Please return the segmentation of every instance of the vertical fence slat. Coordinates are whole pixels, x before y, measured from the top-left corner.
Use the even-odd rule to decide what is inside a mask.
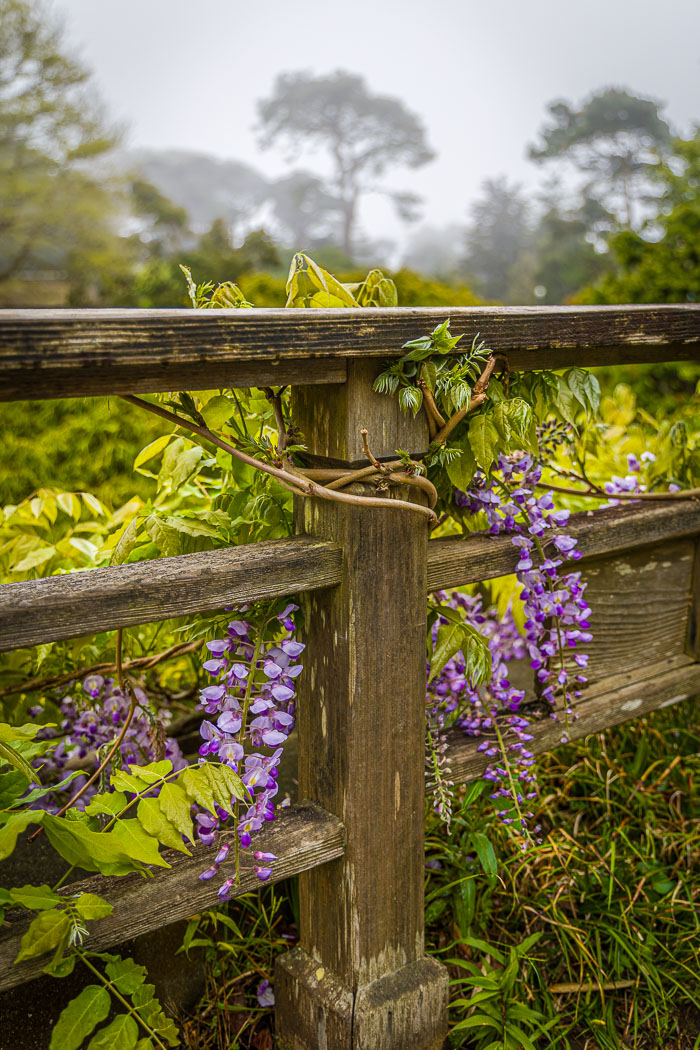
[[[276,988],[278,1040],[283,1050],[439,1050],[446,1035],[447,973],[441,965],[424,956],[424,764],[426,592],[428,531],[426,519],[401,510],[363,508],[317,501],[301,501],[297,507],[297,531],[339,543],[344,553],[341,585],[309,596],[305,603],[306,670],[300,681],[300,795],[318,801],[342,819],[346,833],[345,857],[300,878],[301,946],[278,961]],[[348,398],[365,399],[372,388],[366,383],[348,385]],[[384,447],[378,434],[375,456],[390,454],[394,448]],[[337,421],[349,418],[339,411]]]

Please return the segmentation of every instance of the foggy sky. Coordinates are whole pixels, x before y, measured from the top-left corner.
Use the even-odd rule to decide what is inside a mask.
[[[269,93],[278,71],[306,69],[322,74],[340,68],[363,74],[374,91],[399,97],[424,120],[437,160],[417,171],[397,169],[389,176],[396,188],[420,193],[425,199],[423,222],[462,222],[483,178],[504,173],[534,190],[547,173],[524,158],[545,116],[545,104],[557,97],[577,101],[599,87],[615,85],[667,102],[666,116],[682,134],[700,121],[700,2],[696,0],[547,0],[432,0],[357,0],[342,4],[327,0],[195,0],[53,0],[54,11],[65,19],[68,41],[91,68],[111,117],[128,126],[127,144],[134,147],[189,148],[246,161],[275,176],[290,169],[279,151],[259,152],[253,129],[256,99]],[[390,204],[377,196],[362,210],[363,226],[371,236],[404,237],[405,229],[393,216]],[[306,158],[295,164],[323,171],[321,158]]]

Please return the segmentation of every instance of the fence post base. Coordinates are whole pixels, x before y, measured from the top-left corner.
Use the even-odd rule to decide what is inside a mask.
[[[446,1007],[448,971],[434,959],[424,957],[366,985],[354,993],[330,974],[302,948],[296,948],[277,960],[275,988],[276,1002],[277,1044],[281,1050],[441,1050],[447,1033]]]

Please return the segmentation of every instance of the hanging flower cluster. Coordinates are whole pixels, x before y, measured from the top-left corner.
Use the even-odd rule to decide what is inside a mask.
[[[39,740],[60,738],[55,748],[34,763],[41,768],[42,782],[59,781],[67,769],[85,761],[87,772],[71,781],[67,795],[54,793],[37,800],[36,806],[56,813],[67,799],[76,795],[94,769],[100,765],[102,747],[112,745],[127,717],[130,704],[115,679],[92,673],[84,679],[81,690],[75,690],[60,702],[62,721],[57,729],[46,727],[39,736]],[[143,689],[135,684],[133,689],[137,705],[119,750],[118,765],[145,764],[163,758],[171,759],[174,770],[182,769],[186,764],[177,741],[165,734],[171,715],[166,709],[156,716]],[[85,791],[76,802],[76,808],[84,809],[102,786],[97,782]],[[42,707],[28,709],[33,718],[44,715]],[[111,766],[105,770],[105,780],[109,775]]]
[[[541,482],[542,465],[526,452],[501,456],[489,479],[478,471],[468,491],[455,491],[455,504],[471,513],[484,512],[491,532],[510,534],[519,554],[516,573],[522,588],[520,594],[526,616],[524,637],[520,635],[510,614],[501,619],[481,608],[481,598],[453,594],[450,605],[463,608],[466,621],[489,638],[493,669],[490,681],[478,691],[470,682],[459,653],[430,685],[427,701],[452,719],[470,735],[489,735],[477,748],[494,760],[483,776],[494,783],[493,799],[509,799],[508,805],[497,814],[504,824],[516,824],[516,832],[525,835],[532,813],[522,807],[535,796],[532,769],[534,758],[527,745],[532,739],[530,718],[521,711],[526,691],[512,686],[507,669],[510,661],[526,658],[535,674],[535,695],[526,699],[547,703],[553,719],[561,708],[566,720],[561,742],[568,741],[569,718],[575,717],[574,701],[580,697],[589,657],[578,647],[591,641],[589,611],[580,572],[561,572],[564,562],[581,559],[576,540],[561,531],[569,517],[569,510],[555,510],[551,492],[536,494]]]
[[[202,722],[200,732],[203,739],[199,752],[203,761],[210,757],[229,765],[239,774],[250,795],[250,806],[241,814],[235,801],[229,814],[218,806],[215,813],[201,812],[196,815],[199,839],[208,846],[216,841],[221,824],[233,815],[235,830],[235,853],[250,846],[254,835],[268,822],[275,818],[275,797],[278,792],[277,777],[282,748],[294,726],[295,702],[295,681],[303,668],[296,660],[306,646],[294,639],[295,625],[291,615],[299,607],[289,604],[276,618],[285,636],[263,641],[270,621],[258,628],[251,621],[238,619],[229,623],[226,638],[210,641],[207,646],[211,657],[202,665],[216,682],[200,691],[200,706],[209,717]],[[273,854],[255,851],[255,873],[262,882],[272,874],[271,862],[277,859]],[[216,876],[220,865],[227,857],[231,845],[224,843],[212,864],[200,877],[206,880]],[[220,900],[227,900],[236,881],[238,866],[236,862],[236,875],[225,879],[218,893]]]

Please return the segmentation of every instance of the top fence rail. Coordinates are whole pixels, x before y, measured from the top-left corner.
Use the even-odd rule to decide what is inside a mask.
[[[136,309],[0,310],[0,400],[5,401],[212,388],[231,386],[344,383],[349,359],[400,356],[403,342],[426,333],[450,315],[454,334],[464,334],[469,343],[478,332],[492,350],[507,353],[512,370],[670,361],[700,360],[700,303],[650,306],[400,308],[356,310],[253,309],[204,311]]]

